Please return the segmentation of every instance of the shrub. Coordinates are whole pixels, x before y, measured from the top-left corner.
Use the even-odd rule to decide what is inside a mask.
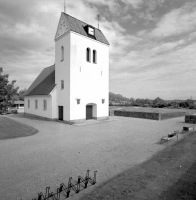
[[[18,113],[17,109],[12,109],[11,112],[13,114],[18,114]]]

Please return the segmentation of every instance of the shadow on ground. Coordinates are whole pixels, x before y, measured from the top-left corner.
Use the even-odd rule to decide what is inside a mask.
[[[184,138],[178,142],[157,153],[147,161],[128,170],[109,180],[96,188],[90,193],[82,197],[81,200],[98,200],[113,199],[120,200],[128,199],[141,200],[145,199],[152,200],[167,199],[171,200],[176,199],[196,199],[196,141],[196,132],[192,132]]]
[[[161,194],[160,199],[165,199],[169,200],[180,199],[178,200],[182,199],[185,200],[196,199],[196,161],[195,161],[192,166],[188,169],[186,173],[182,175],[178,181],[170,187],[169,188],[169,189],[165,191]]]

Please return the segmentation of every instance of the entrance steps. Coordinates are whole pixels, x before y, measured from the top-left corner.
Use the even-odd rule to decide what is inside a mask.
[[[71,124],[74,126],[83,126],[96,124],[105,123],[109,122],[116,121],[116,119],[108,119],[102,120],[88,119],[90,120],[86,120],[83,122],[75,124]]]

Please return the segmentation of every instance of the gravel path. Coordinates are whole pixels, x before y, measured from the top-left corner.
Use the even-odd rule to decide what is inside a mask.
[[[37,192],[44,192],[46,186],[50,186],[52,191],[55,191],[59,184],[63,182],[67,184],[69,176],[76,180],[78,175],[85,176],[87,168],[91,170],[91,175],[94,170],[98,170],[97,177],[97,185],[90,187],[78,194],[72,194],[69,199],[78,199],[85,194],[109,179],[138,164],[146,160],[158,151],[162,150],[166,146],[158,144],[160,138],[175,130],[182,130],[182,127],[185,126],[184,117],[177,118],[164,121],[156,121],[141,119],[118,117],[110,117],[111,121],[107,123],[93,124],[86,126],[72,126],[57,122],[53,122],[34,119],[29,118],[25,118],[21,115],[10,115],[9,118],[33,127],[39,131],[36,135],[20,138],[5,140],[0,140],[0,190],[1,200],[30,199],[37,197]]]

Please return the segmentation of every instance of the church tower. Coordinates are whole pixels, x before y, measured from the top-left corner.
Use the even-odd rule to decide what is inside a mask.
[[[61,15],[55,38],[55,64],[49,67],[44,68],[28,89],[25,98],[25,115],[34,116],[41,118],[53,120],[60,120],[66,123],[70,124],[82,122],[91,119],[103,120],[108,118],[108,110],[109,104],[108,100],[109,92],[109,44],[102,32],[98,29],[77,19],[70,16],[65,13],[61,13]]]
[[[73,123],[79,122],[88,119],[108,119],[108,108],[109,104],[108,100],[109,92],[109,44],[102,32],[98,29],[77,19],[72,17],[65,13],[61,13],[60,19],[55,38],[55,80],[57,96],[56,103],[58,107],[58,114],[57,118],[66,122]]]

